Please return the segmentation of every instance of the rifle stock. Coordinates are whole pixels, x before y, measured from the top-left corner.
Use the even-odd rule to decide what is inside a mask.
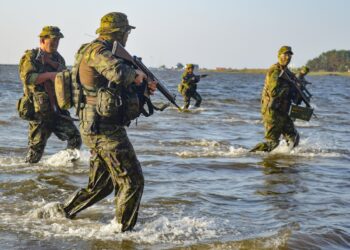
[[[133,65],[136,68],[140,70],[145,73],[148,79],[152,81],[156,81],[157,83],[157,88],[164,96],[166,98],[175,106],[181,111],[181,107],[177,104],[175,99],[175,95],[171,94],[169,91],[157,78],[143,63],[140,58],[135,56],[131,56],[119,42],[115,41],[113,45],[113,48],[115,48],[115,52],[114,55],[127,61]]]

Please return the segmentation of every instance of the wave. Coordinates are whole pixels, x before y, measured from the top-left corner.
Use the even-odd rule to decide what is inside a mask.
[[[25,163],[25,160],[23,156],[8,156],[0,157],[0,171],[3,173],[9,172],[10,173],[30,173],[37,172],[56,171],[58,170],[63,172],[67,170],[71,173],[84,173],[88,172],[87,166],[89,162],[90,152],[84,150],[79,152],[78,150],[62,150],[55,154],[51,155],[46,155],[37,163],[33,164]]]
[[[10,231],[19,232],[25,232],[33,234],[37,237],[42,238],[52,237],[67,238],[77,237],[86,240],[93,240],[93,239],[118,241],[127,240],[143,244],[159,244],[184,245],[193,244],[205,240],[219,239],[220,235],[227,233],[222,228],[222,222],[203,216],[185,216],[177,215],[177,217],[160,215],[160,216],[144,219],[138,223],[132,232],[121,233],[121,225],[117,222],[116,218],[106,222],[101,221],[91,218],[78,217],[74,220],[66,219],[61,205],[56,202],[43,202],[33,202],[32,206],[36,207],[24,215],[14,216],[13,214],[1,213],[0,217],[2,224],[6,224]],[[157,211],[152,211],[152,215],[157,214]],[[90,207],[89,212],[95,210]]]
[[[175,154],[180,157],[185,158],[192,158],[211,157],[234,157],[246,155],[249,151],[249,150],[242,147],[238,147],[236,148],[233,146],[225,147],[219,146],[221,147],[210,147],[209,145],[209,147],[201,149],[202,150],[193,150],[195,149],[185,151],[177,152]]]
[[[299,156],[309,158],[319,157],[330,158],[339,158],[343,157],[349,159],[350,157],[350,151],[348,150],[337,149],[335,145],[326,145],[321,141],[316,141],[312,138],[306,138],[301,140],[298,146],[293,149],[287,145],[286,141],[282,140],[277,148],[270,153],[262,152],[251,153],[248,149],[238,145],[232,146],[226,141],[204,140],[206,139],[198,140],[193,140],[169,142],[166,142],[165,145],[172,146],[176,146],[178,145],[190,147],[189,149],[173,153],[176,155],[183,158],[202,158],[233,157],[238,157],[250,155],[280,155]]]

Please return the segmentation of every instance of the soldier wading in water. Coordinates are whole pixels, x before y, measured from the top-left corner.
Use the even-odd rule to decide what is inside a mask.
[[[287,46],[282,46],[278,52],[278,62],[270,67],[265,79],[265,84],[262,92],[261,107],[261,112],[263,117],[263,121],[265,129],[265,136],[266,142],[258,143],[250,152],[265,151],[269,152],[276,148],[279,144],[281,134],[285,138],[289,146],[296,147],[299,142],[299,135],[294,126],[293,120],[290,118],[288,113],[292,102],[295,98],[296,93],[294,88],[290,81],[291,77],[293,74],[287,67],[291,60],[293,53],[291,47]]]
[[[59,109],[57,105],[54,87],[55,75],[66,68],[65,61],[61,55],[57,51],[59,40],[64,37],[57,26],[45,26],[40,33],[40,48],[29,50],[26,51],[19,64],[19,74],[24,87],[24,96],[21,103],[17,108],[21,118],[29,120],[28,144],[29,148],[25,161],[29,163],[36,163],[42,158],[47,141],[53,132],[60,140],[68,141],[67,146],[68,149],[79,149],[81,145],[81,138],[78,130],[71,119],[68,111]],[[24,102],[24,98],[28,98],[29,102]],[[27,111],[32,109],[32,113]]]
[[[72,70],[72,80],[80,82],[82,86],[83,101],[79,105],[80,130],[82,135],[83,142],[91,151],[89,181],[87,187],[79,190],[69,198],[63,206],[67,218],[74,218],[78,213],[104,198],[114,191],[115,195],[116,217],[118,223],[122,225],[122,232],[132,230],[137,220],[139,207],[144,187],[144,179],[141,167],[132,145],[129,140],[124,126],[130,124],[131,120],[139,116],[139,107],[137,97],[133,91],[135,85],[141,85],[147,77],[141,70],[136,70],[125,61],[115,56],[112,52],[113,42],[117,41],[125,46],[130,31],[136,27],[130,26],[126,14],[113,12],[102,17],[100,27],[96,32],[100,36],[90,43],[82,45],[76,55],[76,60]],[[146,84],[151,94],[156,90],[157,83],[153,81]],[[117,98],[122,98],[122,106],[115,106],[121,101]]]

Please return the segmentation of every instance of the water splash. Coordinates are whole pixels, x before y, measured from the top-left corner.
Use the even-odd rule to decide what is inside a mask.
[[[46,204],[43,206],[35,209],[31,211],[27,214],[29,218],[36,219],[41,219],[60,218],[65,218],[65,214],[63,210],[63,205],[60,203],[56,202],[53,202]]]
[[[79,160],[80,158],[80,151],[77,149],[66,149],[61,151],[51,156],[47,159],[43,163],[54,167],[69,166],[69,167],[73,166],[73,162]]]

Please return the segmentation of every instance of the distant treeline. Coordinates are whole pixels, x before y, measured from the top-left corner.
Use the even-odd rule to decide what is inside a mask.
[[[310,71],[318,71],[339,72],[348,72],[350,69],[350,51],[348,50],[332,50],[330,51],[322,53],[319,57],[318,55],[318,57],[308,61],[306,65],[312,70]]]

